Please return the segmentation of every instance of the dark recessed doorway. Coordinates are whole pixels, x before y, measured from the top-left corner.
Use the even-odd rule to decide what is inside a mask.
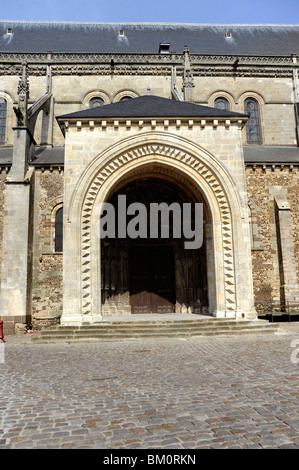
[[[179,203],[182,212],[184,203],[204,202],[200,194],[195,194],[180,181],[179,185],[175,182],[156,176],[149,175],[128,181],[119,187],[115,191],[107,200],[115,209],[116,229],[118,225],[118,195],[126,195],[126,207],[137,202],[142,204],[146,207],[148,236],[133,238],[129,236],[123,238],[116,235],[114,239],[107,237],[101,240],[101,298],[103,315],[120,315],[144,313],[206,313],[208,308],[206,245],[205,224],[203,228],[204,234],[203,245],[197,249],[185,249],[183,236],[178,238],[173,236],[173,222],[174,218],[170,210],[169,223],[169,238],[162,237],[160,225],[158,238],[151,238],[150,233],[150,204],[155,203],[165,203],[169,206],[173,203]],[[129,222],[136,216],[135,214],[126,216],[127,228]],[[192,228],[194,225],[194,218],[192,212]]]
[[[151,313],[170,313],[174,312],[175,304],[174,262],[173,248],[169,246],[141,246],[137,247],[131,247],[129,260],[130,274],[130,296],[131,312],[134,314]]]

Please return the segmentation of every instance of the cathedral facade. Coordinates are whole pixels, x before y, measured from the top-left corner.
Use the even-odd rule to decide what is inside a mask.
[[[163,313],[210,315],[219,318],[255,319],[260,304],[299,304],[299,213],[299,132],[299,86],[298,81],[299,25],[230,25],[51,23],[0,21],[0,231],[1,287],[0,314],[6,334],[14,331],[17,323],[37,328],[56,324],[75,325],[98,323],[106,316]],[[132,227],[141,208],[159,207],[160,217],[164,206],[182,208],[200,205],[202,210],[201,243],[186,250],[186,237],[175,235],[174,212],[168,211],[169,236],[163,236],[162,231],[150,238],[135,221],[135,237],[119,226],[111,237],[101,237],[98,230],[102,204],[110,204],[117,222],[125,213],[125,226]],[[190,212],[190,226],[196,226],[196,215],[193,208]],[[182,220],[180,234],[184,233]]]

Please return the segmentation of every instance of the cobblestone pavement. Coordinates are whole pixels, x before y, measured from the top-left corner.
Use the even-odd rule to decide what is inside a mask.
[[[299,348],[299,323],[282,324],[280,334],[208,338],[135,341],[70,345],[66,344],[33,344],[27,336],[6,338],[4,363],[0,364],[1,381],[0,386],[0,448],[12,449],[25,448],[167,449],[232,448],[299,448],[299,356],[294,349]]]

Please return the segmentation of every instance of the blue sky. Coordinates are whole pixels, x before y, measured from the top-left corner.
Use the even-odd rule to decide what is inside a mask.
[[[237,0],[127,0],[51,0],[47,3],[40,0],[16,0],[6,1],[2,0],[0,10],[1,19],[20,20],[51,21],[111,22],[174,22],[197,23],[238,23],[242,24],[251,23],[265,23],[288,24],[299,23],[299,0],[249,0],[245,1]]]

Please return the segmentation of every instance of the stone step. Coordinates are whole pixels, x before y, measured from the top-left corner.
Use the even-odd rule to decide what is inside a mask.
[[[241,335],[239,334],[273,333],[277,331],[278,327],[267,322],[235,322],[221,324],[202,324],[195,327],[192,325],[185,326],[173,324],[169,325],[147,325],[143,324],[137,326],[131,323],[129,326],[122,324],[120,328],[116,328],[110,324],[101,329],[94,325],[92,328],[88,327],[60,327],[43,330],[41,336],[31,339],[36,342],[62,341],[69,342],[96,340],[94,341],[113,341],[131,339],[154,338],[171,338],[222,335],[234,334]]]
[[[231,332],[239,334],[245,331],[249,331],[254,332],[261,331],[272,332],[277,330],[274,328],[261,328],[245,328],[240,330],[226,329],[213,329],[190,331],[191,330],[178,331],[180,330],[170,331],[158,331],[152,330],[128,331],[122,332],[118,331],[101,333],[99,332],[76,334],[71,335],[66,333],[60,332],[53,334],[46,335],[42,335],[43,338],[82,338],[95,337],[99,338],[114,337],[146,336],[146,337],[162,335],[167,337],[168,336],[186,336],[212,334],[219,334]]]
[[[268,321],[261,320],[257,321],[243,321],[228,320],[224,321],[212,320],[200,320],[198,321],[194,320],[192,321],[173,321],[149,322],[145,321],[137,322],[134,321],[130,322],[108,322],[89,325],[75,326],[54,326],[42,332],[51,331],[64,331],[68,332],[75,331],[88,331],[112,329],[123,329],[151,328],[192,328],[215,327],[231,326],[236,327],[243,327],[247,325],[257,325],[268,324]]]
[[[214,332],[222,333],[233,331],[237,334],[245,329],[244,328],[225,328],[213,328],[191,329],[153,329],[155,330],[149,329],[119,330],[95,331],[68,332],[58,331],[45,333],[41,335],[42,338],[51,337],[88,337],[92,336],[101,337],[114,336],[118,337],[123,336],[136,336],[144,335],[148,336],[156,334],[162,334],[166,336],[176,335],[177,336],[185,334],[187,335],[202,334],[206,334]],[[266,329],[266,327],[253,326],[246,329],[253,331]],[[267,330],[272,330],[276,328],[267,328]]]
[[[217,331],[213,332],[210,331],[203,334],[199,333],[186,335],[188,334],[166,335],[162,334],[140,335],[132,335],[106,336],[98,337],[94,336],[84,337],[72,337],[68,336],[64,337],[63,336],[59,337],[53,336],[55,337],[35,338],[31,339],[36,343],[44,344],[53,343],[57,343],[61,342],[68,343],[101,342],[109,342],[128,341],[132,340],[153,339],[164,339],[175,338],[179,339],[218,336],[236,335],[235,331],[230,330],[226,332]],[[271,329],[264,330],[254,331],[250,329],[246,329],[241,331],[237,333],[238,335],[257,334],[257,333],[266,334],[274,333],[277,330],[269,330]]]
[[[79,335],[102,334],[104,335],[109,334],[116,334],[114,333],[123,334],[128,333],[130,334],[144,332],[152,332],[157,331],[169,333],[182,332],[187,331],[191,332],[196,331],[217,330],[226,331],[232,329],[236,330],[241,330],[249,326],[252,329],[269,328],[273,325],[262,325],[253,323],[248,325],[241,324],[221,325],[192,325],[183,327],[178,325],[168,325],[163,326],[159,325],[155,326],[137,325],[139,326],[132,325],[124,327],[108,327],[100,328],[96,327],[92,328],[83,328],[69,329],[63,328],[44,330],[42,332],[42,336],[57,335],[61,334],[68,335]]]

